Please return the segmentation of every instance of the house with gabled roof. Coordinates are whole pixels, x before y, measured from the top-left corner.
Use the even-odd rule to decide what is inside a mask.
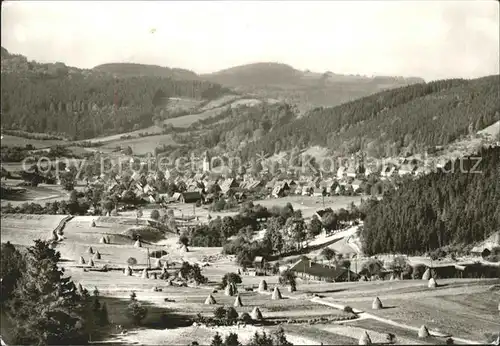
[[[284,181],[281,181],[276,183],[272,191],[272,196],[275,197],[282,197],[285,195],[285,191],[289,190],[288,184]]]
[[[303,257],[289,268],[289,270],[296,273],[298,277],[322,281],[337,282],[356,281],[358,277],[357,274],[343,267],[339,266],[328,266],[314,262],[307,258]]]
[[[355,178],[357,174],[357,171],[356,166],[352,164],[353,165],[349,165],[345,171],[345,176],[349,177],[350,178]]]
[[[416,173],[417,167],[408,163],[401,166],[400,167],[398,171],[398,175],[401,176],[409,175],[413,175]]]
[[[195,203],[203,200],[201,193],[198,191],[188,191],[190,192],[185,192],[181,193],[180,200],[183,203]]]
[[[276,179],[271,179],[273,180],[268,181],[265,186],[266,189],[270,190],[274,189],[275,186],[277,181]]]
[[[397,171],[396,166],[390,164],[382,167],[381,174],[380,172],[381,179],[386,179],[393,176],[393,175],[397,173]]]
[[[221,191],[223,194],[227,194],[229,190],[234,189],[239,187],[239,185],[235,178],[226,178],[220,185]]]
[[[354,192],[356,192],[360,189],[363,182],[362,181],[358,179],[354,179],[351,184],[352,188],[353,188]]]

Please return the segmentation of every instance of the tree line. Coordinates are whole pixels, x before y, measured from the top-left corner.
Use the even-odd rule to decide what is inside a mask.
[[[483,240],[500,228],[500,147],[483,148],[475,155],[450,162],[442,169],[413,181],[408,181],[397,189],[387,194],[379,201],[372,199],[365,203],[363,210],[366,215],[361,233],[364,252],[369,255],[380,253],[391,253],[420,254],[448,246],[456,246],[462,251],[472,244]]]
[[[141,129],[153,125],[156,118],[168,118],[168,112],[161,112],[168,97],[186,97],[200,99],[211,99],[216,98],[228,92],[227,88],[205,81],[191,81],[149,76],[124,78],[115,78],[110,74],[96,73],[89,71],[79,71],[70,74],[67,70],[61,74],[54,76],[26,71],[2,72],[2,126],[6,129],[29,132],[40,132],[77,139],[91,138],[101,135],[118,133]]]
[[[464,135],[482,129],[500,119],[500,107],[497,101],[500,90],[499,76],[495,75],[472,80],[453,79],[417,84],[382,92],[334,107],[326,108],[320,107],[310,111],[307,115],[269,132],[257,141],[252,142],[242,149],[242,158],[250,158],[261,152],[271,154],[281,150],[290,150],[297,147],[302,148],[317,145],[332,149],[342,154],[353,153],[363,149],[376,158],[397,155],[403,152],[421,152],[430,147],[444,145]]]

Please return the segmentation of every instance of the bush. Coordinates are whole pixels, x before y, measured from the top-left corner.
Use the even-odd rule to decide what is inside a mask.
[[[243,312],[240,316],[240,320],[245,323],[248,324],[252,323],[253,320],[252,319],[249,313],[245,312]]]
[[[133,257],[129,257],[127,260],[127,264],[130,266],[136,265],[138,263],[136,259]]]
[[[160,216],[160,214],[158,210],[155,209],[151,211],[151,213],[150,217],[154,220],[159,220]]]
[[[127,315],[134,325],[140,325],[141,321],[147,316],[147,308],[143,307],[139,302],[134,300],[128,305],[127,310]]]
[[[234,307],[231,306],[226,309],[226,313],[225,316],[228,321],[233,321],[237,319],[238,318],[238,314]]]
[[[343,310],[343,311],[349,313],[353,313],[354,315],[354,312],[352,308],[353,307],[348,306],[345,306]]]
[[[217,307],[214,311],[214,318],[219,319],[219,320],[224,318],[226,316],[226,312],[225,308],[221,306],[222,307]]]
[[[227,273],[223,276],[221,284],[221,288],[225,288],[229,282],[230,283],[238,284],[242,283],[242,281],[241,276],[235,273]]]

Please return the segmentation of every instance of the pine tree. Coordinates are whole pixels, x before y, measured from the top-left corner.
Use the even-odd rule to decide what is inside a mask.
[[[49,243],[37,239],[34,246],[28,248],[26,258],[26,268],[19,280],[12,299],[8,302],[6,312],[7,316],[11,320],[16,338],[12,343],[17,344],[33,344],[37,345],[64,344],[87,344],[87,337],[84,331],[85,321],[83,317],[84,302],[78,294],[76,287],[70,279],[63,277],[63,272],[57,265],[61,255],[49,247]]]
[[[217,331],[213,338],[211,342],[210,346],[223,346],[224,344],[222,339],[219,333]]]
[[[224,346],[241,346],[241,344],[238,340],[238,335],[235,333],[229,333],[225,338],[224,342]]]
[[[274,333],[273,337],[275,346],[292,346],[293,344],[289,342],[286,338],[286,336],[283,328],[280,326]]]

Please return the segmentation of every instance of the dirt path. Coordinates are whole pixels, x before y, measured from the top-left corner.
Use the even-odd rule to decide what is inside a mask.
[[[66,225],[74,216],[70,215],[61,220],[57,227],[53,230],[53,234],[57,241],[61,241],[64,239],[62,235],[63,230]]]
[[[358,309],[353,309],[354,312],[357,313],[360,319],[366,319],[370,318],[386,324],[405,329],[417,332],[419,331],[419,328],[396,322],[389,319],[380,317],[375,315],[364,312]],[[329,302],[317,297],[312,299],[311,298],[311,302],[321,304],[343,310],[344,306],[340,304]],[[481,344],[480,342],[454,337],[452,337],[454,341],[457,341],[466,344]],[[430,336],[441,337],[448,337],[449,335],[435,331],[429,330]]]

